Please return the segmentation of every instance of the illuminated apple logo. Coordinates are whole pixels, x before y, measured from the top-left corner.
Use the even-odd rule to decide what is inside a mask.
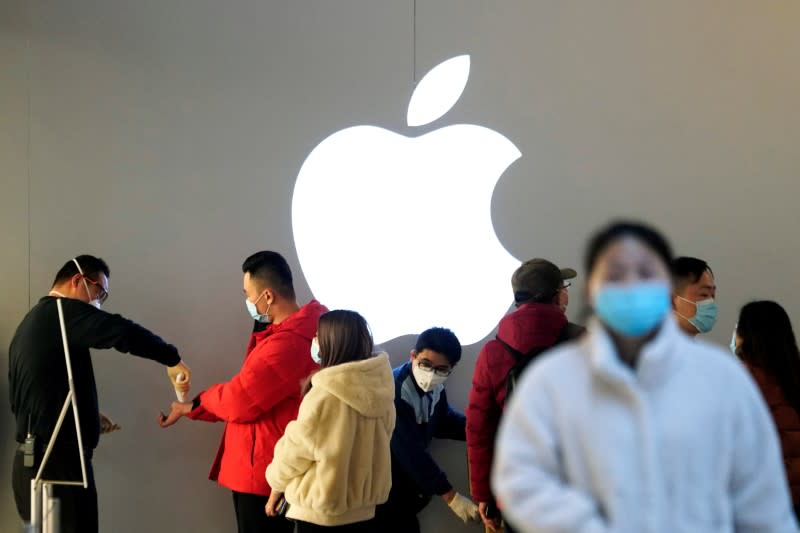
[[[507,167],[522,155],[514,144],[501,134],[481,126],[458,123],[415,137],[406,137],[383,128],[364,125],[344,129],[327,137],[308,155],[298,175],[293,195],[292,218],[295,244],[302,270],[315,296],[330,308],[358,310],[371,325],[376,344],[438,325],[452,328],[463,344],[472,344],[486,337],[511,304],[510,275],[520,263],[503,248],[494,231],[491,216],[491,201],[495,185]],[[469,78],[470,58],[464,54],[437,65],[420,82],[411,96],[407,117],[409,127],[427,125],[445,114],[459,99]]]

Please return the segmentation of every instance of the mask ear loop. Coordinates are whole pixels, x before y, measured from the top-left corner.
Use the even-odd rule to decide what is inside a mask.
[[[80,274],[83,276],[85,275],[83,271],[76,258],[73,258],[72,260],[75,264]]]
[[[81,267],[76,258],[73,258],[72,261],[73,261],[82,277],[82,279],[85,289],[87,293],[87,297],[91,300],[92,300],[91,293],[89,290],[88,283],[86,282],[85,275]]]
[[[680,296],[680,295],[675,294],[675,297],[686,302],[691,304],[697,307],[697,303]],[[675,314],[679,317],[691,323],[689,318],[677,312],[677,310],[674,310]],[[692,325],[696,328],[697,328],[693,323]]]

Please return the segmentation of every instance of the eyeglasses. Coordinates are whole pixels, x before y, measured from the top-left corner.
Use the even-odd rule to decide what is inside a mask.
[[[436,367],[429,361],[425,359],[419,359],[418,364],[421,369],[426,370],[433,371],[437,375],[443,377],[448,377],[452,372],[452,368],[448,367],[444,367],[440,366]]]
[[[564,281],[563,284],[562,289],[567,289],[571,287],[572,283],[568,281]]]
[[[91,279],[91,278],[84,276],[84,279],[90,284],[96,287],[98,287],[99,291],[96,299],[103,303],[107,300],[109,294],[101,284],[100,282]]]

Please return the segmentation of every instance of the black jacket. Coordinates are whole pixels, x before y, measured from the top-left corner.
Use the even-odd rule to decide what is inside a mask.
[[[17,328],[9,349],[9,376],[10,404],[17,423],[16,440],[22,443],[28,430],[29,416],[31,432],[45,445],[54,429],[69,388],[57,307],[56,298],[48,296],[41,299],[28,313]],[[143,327],[119,315],[107,313],[77,299],[62,298],[66,329],[84,448],[89,455],[98,443],[100,431],[97,391],[89,348],[107,349],[111,348],[173,366],[180,361],[177,349]],[[76,439],[74,421],[70,410],[60,431],[56,447],[73,446]]]

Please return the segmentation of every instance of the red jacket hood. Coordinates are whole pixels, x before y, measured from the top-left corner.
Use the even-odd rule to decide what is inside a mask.
[[[518,309],[504,317],[499,323],[497,337],[512,348],[524,354],[530,352],[533,348],[541,346],[550,346],[554,344],[567,323],[567,318],[558,306],[551,304],[528,303],[521,305]]]
[[[270,325],[262,332],[256,333],[256,337],[275,334],[281,332],[291,332],[299,335],[305,339],[309,340],[313,339],[316,335],[319,317],[329,310],[316,300],[313,300],[304,305],[297,311],[276,325]]]

